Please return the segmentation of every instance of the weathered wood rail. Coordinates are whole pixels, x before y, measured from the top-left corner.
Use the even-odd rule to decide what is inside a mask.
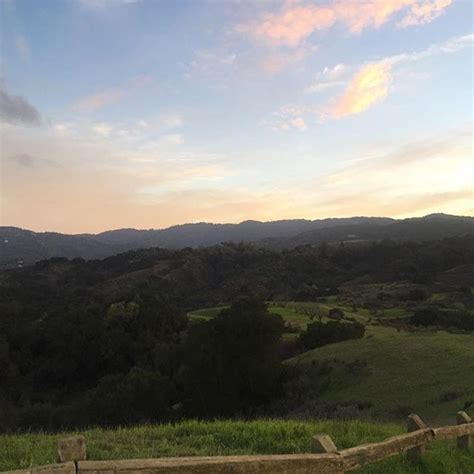
[[[312,440],[312,453],[304,454],[236,456],[185,457],[104,461],[86,461],[86,447],[84,438],[79,436],[58,440],[58,464],[49,465],[14,471],[7,471],[8,474],[175,474],[242,474],[246,473],[265,474],[269,473],[290,474],[341,474],[393,456],[406,453],[411,462],[418,462],[423,454],[426,444],[438,440],[457,439],[457,449],[467,450],[471,448],[471,438],[474,434],[474,421],[463,411],[457,413],[457,425],[429,428],[418,415],[409,415],[407,422],[407,434],[391,437],[381,442],[362,445],[339,451],[330,436],[323,434],[314,436]]]

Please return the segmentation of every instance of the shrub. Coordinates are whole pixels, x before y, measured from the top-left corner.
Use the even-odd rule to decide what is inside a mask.
[[[414,288],[409,291],[406,297],[409,301],[422,301],[427,299],[428,298],[428,294],[424,289],[420,288]]]
[[[327,323],[315,322],[308,324],[306,331],[305,331],[300,335],[300,340],[304,348],[308,350],[323,346],[328,344],[342,341],[350,339],[355,339],[362,338],[365,333],[365,326],[357,322],[345,323],[339,322],[331,321]]]
[[[453,328],[470,331],[474,331],[474,314],[468,310],[454,309],[441,309],[428,307],[424,307],[416,310],[414,314],[411,318],[411,323],[415,325],[428,326],[438,326],[446,328]]]

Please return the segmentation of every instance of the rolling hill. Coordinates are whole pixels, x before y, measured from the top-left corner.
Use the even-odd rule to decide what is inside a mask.
[[[245,221],[239,224],[214,224],[206,223],[186,224],[159,230],[118,229],[96,234],[69,235],[52,232],[35,232],[13,227],[0,227],[0,267],[9,268],[32,264],[40,260],[56,257],[98,259],[134,249],[157,247],[172,249],[204,247],[226,242],[244,242],[272,248],[293,248],[299,245],[316,244],[323,242],[355,242],[380,240],[388,238],[396,240],[433,240],[470,233],[474,232],[474,218],[437,214],[419,218],[399,220],[380,217],[354,217],[350,218],[313,220],[286,220],[269,222]]]

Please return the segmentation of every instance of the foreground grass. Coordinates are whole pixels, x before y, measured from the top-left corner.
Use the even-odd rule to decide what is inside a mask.
[[[310,421],[262,420],[257,421],[220,421],[208,422],[188,421],[170,425],[144,425],[130,428],[104,429],[92,429],[81,432],[86,438],[88,459],[95,460],[143,458],[153,458],[171,456],[304,453],[310,451],[310,438],[317,433],[329,433],[340,449],[365,443],[380,441],[390,436],[403,433],[403,427],[395,424],[378,424],[356,421],[343,422],[331,421]],[[398,456],[354,472],[398,474],[433,473],[472,474],[474,470],[474,452],[467,453],[458,451],[452,442],[430,444],[422,462],[416,466],[409,465],[404,456]],[[24,468],[55,462],[55,447],[57,439],[67,434],[37,434],[0,435],[0,470]]]

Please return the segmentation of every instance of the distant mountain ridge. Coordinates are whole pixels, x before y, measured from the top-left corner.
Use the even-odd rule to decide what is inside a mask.
[[[315,220],[298,219],[263,222],[249,220],[236,224],[222,224],[202,223],[178,225],[158,230],[117,229],[96,234],[81,234],[71,235],[52,232],[35,232],[14,227],[0,227],[0,265],[4,268],[31,264],[43,259],[57,257],[93,259],[99,259],[130,250],[142,248],[159,247],[174,249],[215,245],[224,242],[243,242],[276,248],[292,248],[299,245],[308,245],[329,242],[391,239],[400,240],[431,240],[474,232],[474,218],[436,214],[423,217],[399,220],[382,217],[331,218]]]

